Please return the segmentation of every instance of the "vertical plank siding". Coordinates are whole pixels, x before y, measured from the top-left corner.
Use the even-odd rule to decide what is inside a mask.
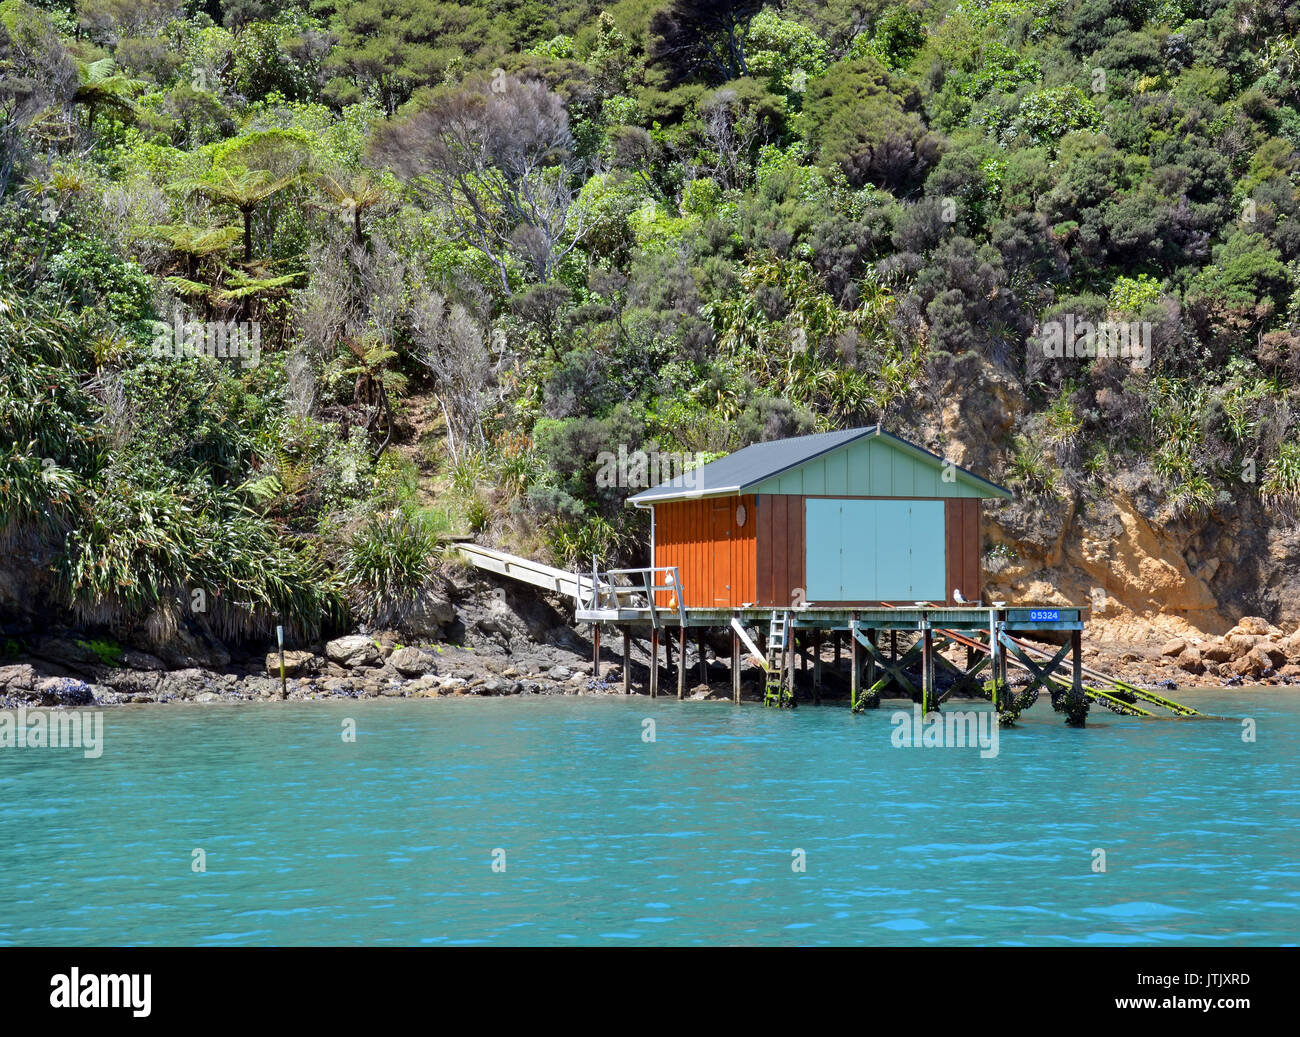
[[[805,509],[803,496],[765,494],[757,496],[758,520],[757,532],[758,572],[755,603],[761,606],[785,607],[795,603],[797,590],[803,600],[807,600],[805,572]]]
[[[959,588],[966,599],[972,602],[981,600],[982,582],[980,528],[980,501],[976,499],[950,499],[946,502],[946,530],[948,603],[956,603],[951,596],[952,589]]]
[[[738,607],[755,601],[756,537],[757,519],[754,496],[746,495],[689,501],[666,502],[655,506],[655,565],[661,567],[678,566],[687,608]],[[668,607],[673,595],[661,592],[655,596],[658,606]],[[744,525],[736,522],[738,507],[745,509]]]
[[[807,588],[806,496],[791,494],[761,494],[655,504],[655,564],[679,567],[686,608],[738,607],[746,605],[781,608],[811,601]],[[939,540],[945,556],[945,602],[953,604],[952,590],[958,587],[969,602],[979,601],[982,593],[981,541],[981,501],[976,498],[949,498],[944,501],[944,532]],[[662,591],[656,597],[659,607],[669,607],[674,595]],[[745,508],[745,524],[736,524],[737,507]],[[868,602],[826,602],[818,604],[872,604]]]

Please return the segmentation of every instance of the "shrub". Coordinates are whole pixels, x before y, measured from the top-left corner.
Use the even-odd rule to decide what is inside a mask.
[[[340,574],[355,616],[366,622],[380,626],[394,626],[421,604],[430,587],[438,548],[437,539],[427,523],[398,510],[389,514],[373,517],[349,539],[344,549]]]

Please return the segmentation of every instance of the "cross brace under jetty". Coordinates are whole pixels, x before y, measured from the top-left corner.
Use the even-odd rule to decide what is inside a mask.
[[[852,711],[875,708],[886,689],[909,696],[929,712],[962,687],[991,699],[1003,724],[1010,724],[1046,690],[1068,724],[1082,726],[1093,703],[1119,714],[1137,717],[1201,717],[1194,708],[1087,667],[1082,663],[1082,635],[1087,609],[1082,606],[945,605],[919,601],[909,606],[880,603],[778,607],[760,603],[712,608],[683,606],[686,597],[678,567],[601,570],[593,563],[590,573],[569,572],[473,543],[455,544],[463,560],[480,570],[517,580],[574,600],[576,621],[591,624],[595,676],[600,677],[600,629],[613,625],[623,633],[623,687],[631,694],[631,644],[633,632],[649,641],[648,692],[654,698],[660,687],[660,645],[664,644],[671,669],[672,641],[678,641],[677,697],[685,698],[688,631],[701,642],[731,635],[732,700],[741,702],[742,672],[749,664],[757,667],[765,704],[784,707],[796,705],[796,661],[805,669],[811,658],[815,701],[821,688],[823,634],[834,635],[838,663],[840,638],[847,633]],[[1056,637],[1066,633],[1065,644],[1044,647],[1028,643],[1023,635]],[[1013,686],[1007,679],[1011,667],[1028,675],[1029,683]],[[945,648],[966,649],[964,667],[942,653]],[[900,654],[898,636],[915,638]],[[939,691],[938,673],[945,673],[946,690]],[[882,646],[882,635],[888,635],[888,652]]]

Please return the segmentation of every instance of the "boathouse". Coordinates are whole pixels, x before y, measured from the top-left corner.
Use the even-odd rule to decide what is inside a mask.
[[[733,702],[741,703],[744,668],[755,667],[764,704],[794,706],[800,685],[819,703],[825,677],[846,667],[851,711],[877,708],[884,693],[910,697],[926,715],[961,687],[989,698],[1002,723],[1013,723],[1044,688],[1070,724],[1083,725],[1092,702],[1124,716],[1152,716],[1151,706],[1177,716],[1197,716],[1196,710],[1083,666],[1081,649],[1086,606],[982,600],[981,501],[1012,496],[1008,490],[875,426],[755,444],[633,496],[628,503],[651,511],[650,567],[602,570],[594,557],[590,574],[566,571],[482,545],[460,542],[459,553],[473,566],[574,599],[574,620],[591,624],[594,677],[602,677],[601,627],[613,626],[622,633],[622,691],[631,695],[633,636],[648,641],[647,687],[657,698],[663,659],[675,670],[677,699],[686,697],[688,641],[695,637],[701,682],[709,682],[708,652],[729,660]],[[1014,688],[1008,682],[1008,666],[1022,670],[1030,679]]]
[[[629,504],[651,511],[651,568],[677,570],[685,608],[758,608],[849,607],[884,603],[945,605],[981,600],[981,500],[1012,497],[1010,491],[875,426],[757,443],[630,497]],[[656,604],[669,605],[673,592],[659,591]]]

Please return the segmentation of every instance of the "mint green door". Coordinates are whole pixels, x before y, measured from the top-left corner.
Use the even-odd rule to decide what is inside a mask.
[[[945,514],[944,501],[912,500],[808,498],[805,513],[805,565],[807,602],[947,601]]]

